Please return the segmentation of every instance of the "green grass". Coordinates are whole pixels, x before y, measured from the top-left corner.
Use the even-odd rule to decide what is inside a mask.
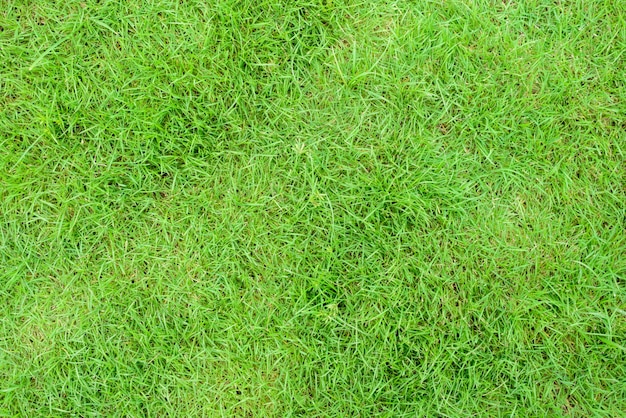
[[[625,0],[419,1],[288,0],[151,1],[0,0],[0,412],[0,416],[225,416],[293,417],[535,416],[618,417],[626,415],[626,6]]]

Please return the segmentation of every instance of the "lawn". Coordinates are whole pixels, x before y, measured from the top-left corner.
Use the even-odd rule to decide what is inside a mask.
[[[0,0],[0,416],[265,417],[318,417],[515,416],[622,417],[626,411],[626,0],[394,0],[390,1],[334,0],[127,0]]]

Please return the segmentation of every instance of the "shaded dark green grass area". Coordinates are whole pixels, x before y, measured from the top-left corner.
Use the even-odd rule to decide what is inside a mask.
[[[1,0],[0,15],[0,416],[308,416],[595,416],[618,417],[626,414],[626,4],[623,0],[545,1],[418,1],[360,2],[349,0],[97,1]]]

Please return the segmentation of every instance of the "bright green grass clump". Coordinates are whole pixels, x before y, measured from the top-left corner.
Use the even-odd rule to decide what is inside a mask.
[[[626,4],[623,0],[431,1],[269,0],[172,1],[1,0],[0,17],[0,416],[222,416],[226,417],[419,416],[625,416],[626,410]]]

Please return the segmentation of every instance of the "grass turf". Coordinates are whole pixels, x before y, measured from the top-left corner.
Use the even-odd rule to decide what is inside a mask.
[[[623,0],[431,1],[368,2],[347,0],[97,1],[0,1],[0,416],[623,416],[626,412],[626,86],[626,4]]]

